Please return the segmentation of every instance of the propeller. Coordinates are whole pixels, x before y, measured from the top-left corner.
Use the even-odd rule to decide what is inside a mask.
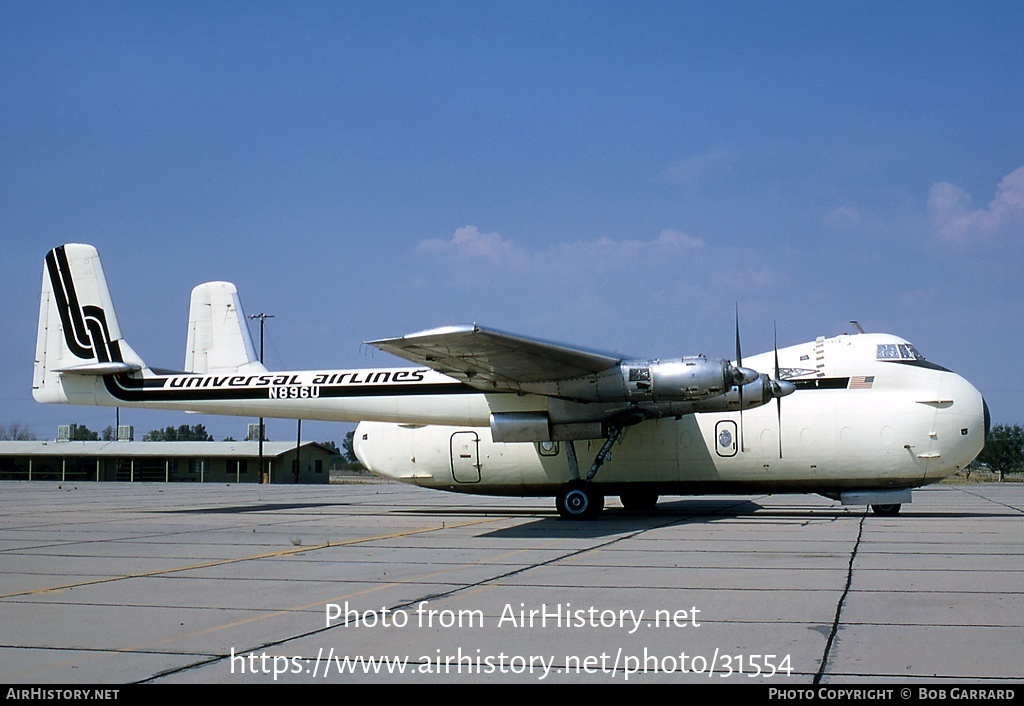
[[[773,321],[774,349],[774,362],[775,366],[774,377],[771,381],[771,390],[772,396],[776,398],[777,408],[778,427],[779,439],[779,458],[783,459],[783,454],[781,428],[781,398],[794,392],[796,388],[794,384],[788,381],[784,381],[780,379],[780,369],[778,353],[777,334],[777,324]]]
[[[742,367],[742,360],[738,313],[738,305],[737,303],[736,312],[735,340],[736,354],[736,365],[732,366],[731,373],[732,382],[739,387],[742,392],[742,387],[759,379],[760,375],[757,371]]]
[[[738,302],[736,303],[735,326],[735,341],[737,374],[742,370],[742,359],[738,312]],[[743,390],[745,383],[741,381],[737,383],[739,388],[739,417],[740,427],[739,432],[740,450],[741,454],[744,450],[743,399]]]

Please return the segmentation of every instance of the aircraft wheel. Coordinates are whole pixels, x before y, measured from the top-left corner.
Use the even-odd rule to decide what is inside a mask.
[[[556,506],[561,519],[578,520],[597,519],[603,509],[604,497],[593,485],[584,481],[573,481],[563,486],[556,497]]]
[[[634,491],[625,493],[619,495],[620,500],[624,508],[631,511],[651,511],[655,509],[657,505],[659,497],[657,493],[645,491]]]
[[[894,504],[876,504],[871,506],[872,512],[877,515],[882,516],[894,516],[898,515],[901,509],[901,504],[898,503]]]

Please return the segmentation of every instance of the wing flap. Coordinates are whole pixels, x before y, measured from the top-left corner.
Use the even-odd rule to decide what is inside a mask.
[[[573,348],[565,345],[484,328],[474,324],[433,329],[400,337],[366,342],[377,348],[479,387],[515,389],[518,384],[559,381],[599,373],[619,364],[622,356]]]

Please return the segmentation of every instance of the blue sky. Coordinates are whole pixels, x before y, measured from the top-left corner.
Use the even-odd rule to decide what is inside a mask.
[[[8,2],[0,4],[0,226],[5,255],[0,346],[0,423],[26,423],[39,438],[53,437],[58,423],[83,423],[97,430],[113,423],[113,410],[37,405],[29,394],[42,263],[46,249],[64,242],[87,242],[99,247],[125,337],[151,365],[178,368],[183,363],[189,291],[201,281],[228,280],[238,284],[247,313],[269,312],[266,361],[270,368],[361,367],[395,362],[360,342],[446,324],[476,322],[517,333],[639,356],[733,355],[734,309],[739,306],[745,353],[770,349],[775,321],[781,346],[850,330],[848,321],[906,337],[929,359],[962,373],[985,394],[996,422],[1024,423],[1024,80],[1024,7],[1018,2],[447,2]],[[138,434],[164,424],[203,423],[217,436],[244,436],[246,420],[121,410]],[[309,424],[303,436],[340,440],[346,426]],[[294,438],[294,423],[270,422],[271,438]]]

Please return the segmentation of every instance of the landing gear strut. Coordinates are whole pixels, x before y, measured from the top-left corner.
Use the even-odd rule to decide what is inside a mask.
[[[608,458],[613,445],[621,440],[626,430],[626,426],[609,425],[607,437],[597,454],[585,478],[581,480],[574,443],[570,439],[566,444],[566,452],[570,470],[571,480],[560,489],[556,497],[556,507],[560,516],[564,519],[597,519],[604,507],[604,495],[591,481]]]

